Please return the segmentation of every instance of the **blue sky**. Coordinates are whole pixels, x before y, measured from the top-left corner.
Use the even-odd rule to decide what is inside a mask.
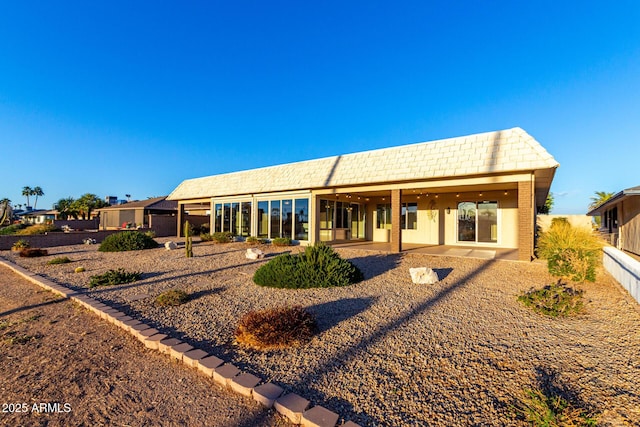
[[[584,213],[594,191],[618,191],[640,183],[640,2],[487,1],[423,2],[274,1],[200,2],[3,2],[0,14],[0,195],[23,205],[22,186],[41,186],[45,193],[36,207],[49,209],[59,198],[90,193],[139,199],[168,194],[184,179],[264,166],[520,126],[536,138],[560,163],[552,189],[556,196],[555,214]]]

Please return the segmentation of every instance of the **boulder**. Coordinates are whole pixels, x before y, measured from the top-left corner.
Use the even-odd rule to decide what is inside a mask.
[[[164,244],[166,250],[174,250],[177,248],[177,244],[176,243],[172,241],[169,241]]]
[[[433,284],[439,281],[437,273],[433,269],[425,267],[419,267],[417,268],[410,268],[409,270],[412,280],[414,284]]]
[[[260,249],[254,248],[250,248],[246,250],[246,254],[245,255],[247,259],[259,259],[264,258],[264,254]]]

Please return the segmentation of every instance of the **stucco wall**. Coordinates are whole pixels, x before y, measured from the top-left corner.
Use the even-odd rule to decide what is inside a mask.
[[[640,303],[640,262],[630,256],[615,248],[608,246],[603,250],[603,265],[608,272]]]
[[[592,217],[585,215],[557,215],[537,215],[537,226],[540,227],[540,231],[544,231],[548,230],[554,218],[567,218],[568,222],[574,227],[582,227],[592,229]]]

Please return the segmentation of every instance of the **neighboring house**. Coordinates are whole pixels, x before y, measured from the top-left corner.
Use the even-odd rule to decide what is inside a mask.
[[[640,255],[640,186],[636,186],[619,192],[606,201],[587,213],[587,215],[594,216],[600,216],[601,220],[601,226],[599,231],[604,234],[612,245],[619,249]]]
[[[135,201],[117,205],[101,208],[96,210],[100,215],[100,230],[126,228],[153,228],[158,236],[175,235],[177,222],[177,202],[166,200],[166,197],[157,197],[141,201]]]
[[[316,242],[361,241],[388,242],[389,251],[400,252],[404,245],[444,245],[517,249],[519,260],[531,260],[533,256],[536,210],[545,203],[558,163],[535,139],[519,128],[356,153],[186,180],[181,183],[167,198],[179,202],[179,224],[190,206],[197,204],[210,211],[211,231],[228,231],[236,235],[268,238],[289,237],[306,245]]]
[[[57,210],[28,210],[23,212],[15,215],[23,222],[30,224],[41,224],[52,223],[58,214]]]

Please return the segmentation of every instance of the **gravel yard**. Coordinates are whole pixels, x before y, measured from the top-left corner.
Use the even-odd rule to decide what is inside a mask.
[[[294,290],[262,288],[251,282],[254,271],[276,253],[301,249],[261,247],[269,256],[264,260],[246,260],[244,243],[225,244],[196,243],[193,258],[185,258],[184,250],[167,251],[163,248],[134,252],[100,253],[96,244],[49,248],[48,258],[21,258],[5,250],[0,255],[52,280],[80,289],[157,328],[227,360],[244,369],[339,413],[343,418],[364,425],[437,425],[528,425],[516,417],[515,409],[527,390],[551,382],[600,414],[600,425],[636,425],[640,423],[640,306],[606,274],[601,272],[596,283],[582,284],[587,302],[585,314],[567,319],[551,319],[535,314],[515,300],[522,291],[554,282],[543,264],[431,256],[419,254],[387,254],[340,248],[338,252],[361,268],[367,280],[344,288]],[[316,314],[321,331],[310,343],[300,348],[262,353],[242,350],[233,343],[233,333],[239,318],[249,310],[300,304]],[[115,287],[86,290],[90,276],[119,267],[144,272],[142,281]],[[191,293],[194,299],[179,307],[155,307],[153,300],[159,293],[175,287]],[[435,285],[413,285],[407,269],[422,266],[434,267],[442,280]],[[45,261],[57,256],[68,256],[74,263],[48,266]],[[72,272],[80,265],[87,270],[81,274]]]

